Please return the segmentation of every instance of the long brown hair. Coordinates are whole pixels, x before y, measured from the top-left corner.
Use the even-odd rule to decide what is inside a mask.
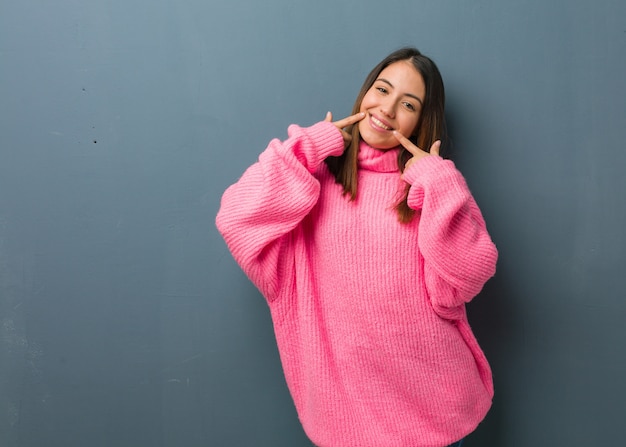
[[[427,151],[436,140],[441,140],[443,150],[447,142],[447,134],[445,118],[445,93],[442,77],[435,63],[429,58],[413,47],[406,47],[393,52],[375,66],[366,78],[357,97],[351,113],[355,114],[360,111],[362,100],[384,69],[395,62],[404,61],[410,61],[418,73],[422,76],[425,86],[425,93],[424,104],[415,130],[410,138],[413,143],[420,148]],[[354,125],[348,130],[352,136],[351,142],[341,156],[335,157],[328,157],[325,162],[338,183],[343,186],[343,194],[349,196],[351,200],[355,200],[357,193],[357,161],[360,139],[358,125]],[[400,223],[409,223],[416,212],[407,205],[407,198],[410,185],[407,184],[404,193],[395,206]],[[398,161],[399,168],[402,172],[406,163],[412,155],[403,147],[399,154]]]

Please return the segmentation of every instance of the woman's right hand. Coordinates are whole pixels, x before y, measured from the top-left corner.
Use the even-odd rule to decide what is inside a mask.
[[[332,114],[329,110],[326,115],[324,121],[328,122],[332,122],[341,132],[344,140],[344,149],[346,148],[352,139],[352,137],[350,133],[344,130],[344,128],[352,125],[360,121],[365,117],[365,113],[361,112],[337,121],[333,122],[332,119]]]

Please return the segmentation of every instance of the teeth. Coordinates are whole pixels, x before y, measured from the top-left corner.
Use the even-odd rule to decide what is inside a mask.
[[[380,121],[374,117],[372,116],[371,118],[374,124],[386,130],[390,130],[393,129],[385,125]]]

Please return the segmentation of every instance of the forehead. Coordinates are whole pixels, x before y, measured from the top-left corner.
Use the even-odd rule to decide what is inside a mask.
[[[387,81],[393,88],[398,90],[402,93],[412,94],[424,99],[425,89],[425,84],[422,76],[413,65],[410,61],[399,61],[391,64],[381,71],[377,79]]]

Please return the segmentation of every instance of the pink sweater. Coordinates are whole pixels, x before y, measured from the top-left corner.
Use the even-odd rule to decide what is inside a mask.
[[[490,368],[468,324],[465,307],[494,273],[498,253],[488,234],[480,212],[464,180],[451,162],[434,155],[415,162],[405,173],[405,181],[410,183],[409,205],[418,211],[413,223],[399,224],[393,205],[402,186],[397,164],[397,150],[379,151],[360,143],[358,198],[349,202],[323,162],[327,156],[342,154],[343,138],[332,123],[322,122],[307,128],[291,125],[287,141],[273,140],[255,163],[224,194],[216,223],[235,259],[266,298],[270,308],[285,377],[306,434],[319,447],[394,447],[445,446],[458,440],[474,430],[490,408],[493,388]]]

